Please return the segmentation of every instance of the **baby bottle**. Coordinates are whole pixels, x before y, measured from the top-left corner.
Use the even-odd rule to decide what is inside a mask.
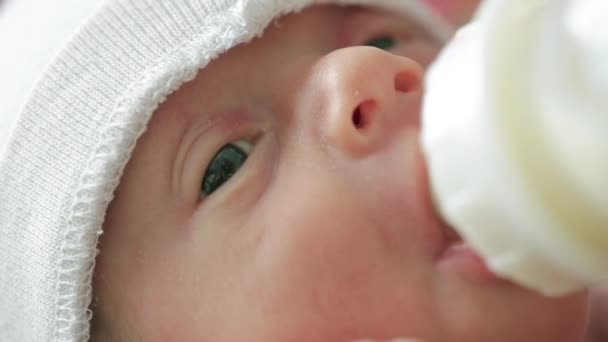
[[[494,272],[519,284],[548,295],[564,295],[586,287],[608,284],[608,0],[486,0],[472,22],[458,33],[431,68],[427,77],[427,94],[424,102],[422,144],[428,164],[430,181],[437,210],[482,257]]]

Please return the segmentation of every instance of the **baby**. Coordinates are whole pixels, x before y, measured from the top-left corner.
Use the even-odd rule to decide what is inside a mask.
[[[341,341],[414,337],[429,341],[580,341],[585,331],[587,297],[584,292],[561,298],[545,298],[491,274],[475,259],[448,251],[457,238],[433,213],[418,141],[424,72],[440,49],[445,37],[441,24],[413,0],[305,1],[195,1],[111,0],[93,16],[47,70],[25,106],[0,161],[0,325],[0,341],[86,341],[90,336],[93,341]],[[95,265],[97,236],[102,233]]]

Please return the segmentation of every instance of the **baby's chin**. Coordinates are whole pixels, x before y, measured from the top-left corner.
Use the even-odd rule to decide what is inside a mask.
[[[438,303],[444,319],[444,324],[449,341],[460,342],[488,341],[505,342],[517,341],[522,342],[580,342],[584,335],[587,321],[588,303],[588,293],[585,291],[558,298],[547,297],[495,276],[487,276],[484,271],[470,270],[479,266],[467,265],[454,265],[454,269],[441,271],[438,279]],[[454,263],[460,262],[464,264],[469,262],[455,259]]]

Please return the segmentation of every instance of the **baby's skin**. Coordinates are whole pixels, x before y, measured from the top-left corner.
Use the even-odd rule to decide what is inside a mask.
[[[466,24],[471,18],[473,14],[479,5],[481,0],[426,0],[425,2],[431,6],[435,11],[439,13],[449,22],[457,27]]]
[[[415,24],[396,15],[359,8],[329,7],[315,7],[280,19],[261,38],[225,53],[174,94],[157,110],[134,151],[107,214],[94,278],[94,341],[344,341],[367,339],[385,340],[400,337],[415,337],[429,342],[526,341],[579,342],[585,329],[587,294],[582,292],[563,298],[545,298],[486,272],[473,258],[447,252],[452,244],[444,224],[433,213],[419,146],[420,112],[424,71],[441,46]]]

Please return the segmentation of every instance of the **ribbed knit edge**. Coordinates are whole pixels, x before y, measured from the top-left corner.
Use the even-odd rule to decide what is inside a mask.
[[[43,91],[37,92],[25,108],[38,113],[41,108],[68,103],[87,102],[80,105],[96,113],[96,107],[114,103],[107,117],[101,113],[90,120],[103,120],[95,126],[103,127],[93,139],[98,139],[92,152],[78,150],[80,154],[89,156],[81,173],[67,215],[67,227],[61,236],[61,245],[56,263],[57,271],[54,326],[51,333],[53,341],[87,341],[89,337],[89,322],[92,316],[89,306],[92,296],[92,279],[98,242],[107,208],[138,139],[144,132],[152,114],[164,100],[184,83],[194,79],[198,72],[212,60],[234,46],[260,36],[272,18],[299,10],[314,3],[365,4],[392,9],[408,7],[410,11],[420,5],[402,0],[278,0],[223,1],[219,0],[184,1],[182,8],[169,2],[146,0],[115,0],[107,3],[50,67],[45,86],[59,90],[58,96],[62,97],[63,77],[73,77],[73,84],[84,86],[59,101],[44,96],[49,95]],[[114,41],[107,36],[106,28],[118,26],[113,33],[126,35],[129,27],[135,27],[139,33],[146,32],[142,39],[156,38],[159,44],[171,47],[171,34],[181,34],[177,30],[194,33],[182,44],[157,55],[143,43],[138,46],[114,46],[108,49],[100,48]],[[107,70],[101,65],[90,64],[78,53],[84,45],[99,53],[131,51],[127,54],[110,56],[121,61]],[[116,83],[112,91],[99,90],[90,84],[91,80],[79,80],[79,75],[63,74],[73,66],[98,70],[95,75],[109,84]],[[36,115],[20,120],[19,126],[35,126]],[[157,23],[149,28],[122,21],[131,19],[136,23]],[[14,154],[22,153],[17,141],[13,138]],[[136,66],[143,62],[148,65],[141,74]],[[192,17],[191,13],[208,13],[204,18]],[[122,80],[135,79],[126,86],[119,84]],[[123,13],[138,14],[132,18],[125,18]],[[63,108],[52,108],[52,112],[59,113]],[[147,6],[148,3],[162,4]]]
[[[100,142],[97,146],[80,180],[80,185],[76,195],[61,249],[65,259],[58,261],[58,270],[57,324],[55,336],[57,341],[85,341],[89,339],[89,323],[93,313],[88,307],[92,297],[92,278],[97,252],[96,247],[106,209],[112,198],[112,193],[119,183],[120,177],[135,146],[137,138],[142,135],[152,114],[163,101],[182,84],[195,78],[198,69],[204,67],[214,58],[234,45],[247,40],[259,33],[259,29],[247,31],[247,25],[241,18],[234,16],[228,21],[225,13],[207,17],[207,26],[200,27],[199,32],[187,45],[169,53],[161,58],[156,65],[145,71],[140,80],[130,86],[129,92],[119,100],[108,121],[107,127],[101,134]],[[209,28],[226,27],[225,32],[213,30],[215,34],[206,34]],[[87,252],[95,248],[95,254]]]

